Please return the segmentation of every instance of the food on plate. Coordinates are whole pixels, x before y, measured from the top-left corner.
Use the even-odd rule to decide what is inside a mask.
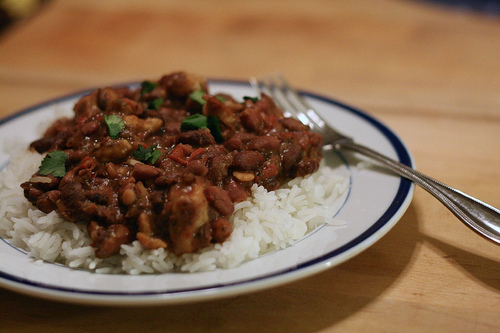
[[[145,81],[140,88],[107,88],[99,89],[80,99],[74,107],[75,117],[58,120],[47,130],[42,138],[33,142],[30,146],[40,153],[48,152],[39,169],[30,179],[22,184],[26,198],[46,214],[55,211],[66,220],[86,222],[98,256],[104,258],[118,253],[122,244],[127,244],[136,239],[147,249],[165,248],[177,254],[194,252],[214,242],[223,242],[231,234],[232,226],[228,220],[234,211],[234,203],[246,200],[252,185],[257,184],[269,190],[277,189],[284,181],[316,172],[322,157],[320,135],[309,131],[308,127],[293,118],[286,118],[269,97],[249,98],[239,102],[227,95],[209,95],[205,79],[183,72],[163,76],[156,82]]]
[[[331,211],[318,212],[316,205],[331,204],[346,190],[345,177],[336,175],[326,168],[312,177],[307,177],[319,169],[322,158],[321,137],[295,119],[285,117],[269,96],[247,97],[238,100],[227,94],[210,94],[205,79],[185,72],[176,72],[162,77],[156,81],[145,81],[138,87],[100,88],[81,98],[74,106],[74,116],[58,119],[47,129],[42,137],[31,144],[31,149],[45,156],[30,153],[29,162],[15,162],[36,164],[37,170],[21,184],[25,198],[39,209],[19,208],[18,217],[2,217],[0,229],[36,257],[47,261],[47,253],[55,253],[48,261],[61,261],[60,256],[65,257],[70,266],[94,269],[117,266],[117,257],[126,256],[135,263],[123,264],[121,269],[130,273],[167,271],[182,265],[183,270],[195,271],[231,266],[262,253],[262,248],[285,247],[333,215]],[[230,257],[204,260],[216,251],[227,252],[223,247],[245,246],[241,239],[250,235],[254,244]],[[258,231],[239,224],[250,221],[255,224],[267,218],[273,219],[280,229],[264,223]],[[14,225],[22,220],[31,225],[26,232]],[[295,220],[303,219],[309,213],[301,226]],[[322,216],[322,222],[318,222],[315,216]],[[6,171],[15,173],[15,167]]]

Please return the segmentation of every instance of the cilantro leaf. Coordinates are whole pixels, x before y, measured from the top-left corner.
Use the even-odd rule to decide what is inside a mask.
[[[122,118],[120,116],[116,115],[104,115],[104,118],[106,123],[108,127],[109,134],[112,139],[117,139],[122,130],[124,129],[125,125]]]
[[[158,86],[158,84],[150,81],[143,81],[141,84],[141,90],[140,94],[143,95],[149,93],[153,90]]]
[[[206,103],[206,102],[203,98],[203,97],[206,93],[206,92],[202,90],[198,90],[193,92],[188,96],[192,99],[202,105],[205,105]],[[226,102],[226,98],[225,98],[222,96],[214,96],[222,102]]]
[[[181,131],[196,130],[202,128],[207,128],[208,126],[208,122],[207,117],[201,114],[194,114],[183,119],[181,123]]]
[[[55,177],[62,177],[65,175],[66,171],[65,163],[68,157],[66,153],[58,150],[53,151],[48,153],[42,161],[39,169],[38,173],[42,175],[47,175],[51,174]]]
[[[157,147],[153,148],[153,152],[150,159],[149,159],[151,163],[152,164],[156,163],[156,162],[161,155],[162,155],[162,153],[161,151],[156,149],[156,148]]]
[[[249,100],[250,100],[255,103],[256,102],[260,99],[257,97],[244,96],[243,99],[244,101]]]
[[[214,116],[208,116],[207,119],[207,126],[214,138],[217,143],[222,143],[224,140],[220,127],[218,118]]]
[[[152,146],[146,149],[143,145],[139,145],[137,149],[133,152],[133,157],[138,160],[144,163],[149,163],[154,164],[162,154],[160,150],[157,149],[157,146]]]
[[[224,141],[220,127],[218,118],[214,116],[210,115],[211,116],[207,116],[200,114],[195,114],[188,117],[184,118],[181,124],[181,131],[197,130],[198,129],[208,128],[213,136],[217,143],[220,143]]]
[[[156,110],[162,105],[164,101],[163,98],[156,98],[148,103],[148,109]]]
[[[205,93],[203,90],[198,90],[193,92],[188,96],[192,99],[202,105],[203,105],[207,102],[202,98]]]

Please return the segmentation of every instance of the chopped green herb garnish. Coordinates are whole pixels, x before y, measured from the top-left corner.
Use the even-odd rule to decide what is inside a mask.
[[[194,114],[194,115],[184,118],[181,124],[181,131],[197,130],[198,129],[208,128],[213,136],[217,143],[221,143],[224,140],[221,132],[218,118],[214,116],[207,116],[200,114]]]
[[[148,163],[154,164],[162,154],[160,150],[157,149],[157,146],[152,146],[146,149],[143,145],[139,145],[137,149],[133,152],[133,157],[138,160],[144,163]]]
[[[181,123],[181,131],[196,130],[202,128],[207,128],[208,126],[208,117],[201,114],[194,114],[183,119]]]
[[[217,143],[222,143],[224,140],[220,127],[218,118],[214,116],[208,116],[207,122],[207,126],[214,138]]]
[[[65,175],[66,171],[65,163],[68,157],[66,153],[58,150],[53,151],[48,153],[42,161],[38,173],[42,175],[47,175],[51,174],[55,177],[62,177]]]
[[[162,105],[164,101],[163,98],[157,98],[148,103],[148,109],[156,110]]]
[[[188,96],[192,99],[202,105],[203,105],[207,102],[202,98],[205,93],[203,90],[198,90],[193,92]]]
[[[104,115],[104,119],[108,127],[109,134],[111,138],[115,139],[119,137],[119,135],[123,129],[124,129],[125,125],[122,118],[120,116],[116,115]]]
[[[192,99],[202,105],[205,105],[206,103],[206,102],[203,98],[203,97],[206,93],[206,92],[202,90],[198,90],[193,92],[188,96]],[[222,96],[214,96],[222,102],[226,102],[226,98],[225,98]]]
[[[143,81],[141,84],[141,95],[143,95],[149,93],[153,90],[158,86],[158,84],[150,81]]]
[[[244,96],[243,99],[244,101],[249,100],[250,100],[255,103],[256,102],[260,99],[257,97]]]

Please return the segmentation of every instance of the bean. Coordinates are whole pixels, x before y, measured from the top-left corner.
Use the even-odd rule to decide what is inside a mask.
[[[193,174],[199,176],[205,176],[208,172],[209,171],[207,167],[204,165],[202,161],[199,161],[195,160],[195,161],[188,163],[187,167],[186,167],[185,171]]]
[[[302,157],[302,152],[299,146],[291,145],[282,153],[282,163],[283,169],[288,170],[295,168],[301,159]]]
[[[117,178],[119,175],[118,168],[117,170],[117,165],[113,163],[110,162],[105,164],[106,171],[107,171],[110,178]]]
[[[132,175],[135,179],[140,180],[145,180],[157,177],[158,176],[160,172],[156,167],[149,165],[141,163],[136,163],[133,168]]]
[[[35,149],[37,152],[42,153],[49,150],[54,142],[56,141],[56,138],[54,137],[45,137],[47,138],[42,138],[31,143],[30,148]]]
[[[264,123],[262,116],[260,115],[256,109],[254,109],[246,108],[240,115],[240,119],[241,123],[248,131],[257,133],[261,131],[263,127]]]
[[[298,120],[293,118],[283,118],[278,121],[284,126],[284,127],[290,131],[307,131],[308,129],[309,128]]]
[[[188,144],[194,147],[205,147],[216,143],[214,138],[208,129],[200,129],[198,130],[194,130],[183,132],[178,136],[177,141],[179,143]]]
[[[39,196],[36,202],[37,207],[43,212],[48,214],[49,213],[56,209],[57,209],[57,200],[59,199],[60,195],[60,191],[56,190],[52,190],[54,191],[49,191]]]
[[[253,151],[248,150],[237,153],[234,157],[232,164],[233,167],[239,170],[244,170],[246,171],[255,169],[265,161],[264,157],[261,153]]]
[[[217,242],[221,243],[225,241],[230,235],[232,231],[232,225],[226,218],[220,217],[213,221],[211,225],[212,229],[212,236],[214,241]]]
[[[278,138],[274,136],[258,136],[252,140],[248,143],[247,148],[251,150],[255,150],[260,151],[265,153],[270,152],[277,151],[280,145],[280,142]]]
[[[88,135],[93,133],[97,131],[99,129],[100,125],[101,124],[97,121],[91,121],[84,124],[81,130],[84,135]]]
[[[133,189],[132,188],[128,188],[124,190],[121,197],[122,203],[128,206],[129,205],[133,204],[137,199],[137,197]]]
[[[233,202],[241,202],[246,200],[248,196],[248,195],[244,187],[233,179],[232,178],[225,184],[224,188],[228,193],[229,196]]]
[[[230,216],[234,211],[234,205],[226,191],[220,187],[216,186],[207,186],[204,191],[204,193],[207,199],[212,205],[218,213],[224,216]]]

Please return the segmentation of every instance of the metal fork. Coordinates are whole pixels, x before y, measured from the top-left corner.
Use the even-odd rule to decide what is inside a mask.
[[[371,158],[397,174],[412,181],[426,190],[442,203],[461,221],[480,235],[500,245],[500,210],[489,205],[475,198],[425,175],[418,171],[356,142],[351,138],[340,133],[329,126],[321,117],[306,101],[301,95],[290,86],[283,76],[277,74],[276,78],[271,77],[261,80],[251,77],[250,82],[256,93],[260,94],[265,93],[272,97],[278,105],[284,110],[286,115],[294,116],[306,125],[323,136],[324,149],[339,151],[350,150]]]

